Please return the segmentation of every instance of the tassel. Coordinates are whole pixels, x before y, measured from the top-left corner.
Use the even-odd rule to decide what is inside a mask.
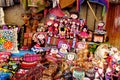
[[[72,48],[75,48],[76,40],[76,38],[74,38],[73,41]]]
[[[51,37],[48,37],[47,45],[48,44],[50,44],[50,41]]]

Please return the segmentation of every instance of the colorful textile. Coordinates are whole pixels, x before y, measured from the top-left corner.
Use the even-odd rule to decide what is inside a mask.
[[[18,52],[17,41],[17,30],[19,29],[16,28],[14,29],[0,30],[0,51],[4,51],[13,53],[14,52]]]

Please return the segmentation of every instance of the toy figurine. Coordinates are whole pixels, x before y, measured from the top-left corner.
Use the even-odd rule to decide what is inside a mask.
[[[103,61],[98,61],[99,63],[97,67],[95,67],[95,79],[98,79],[103,80],[104,74],[104,68]]]
[[[113,72],[112,68],[110,68],[112,67],[108,65],[107,69],[106,70],[105,76],[105,80],[111,80],[111,76]]]
[[[54,32],[54,37],[57,37],[58,33],[58,27],[59,25],[57,21],[55,21],[53,25],[54,27],[53,34]]]
[[[82,29],[81,33],[80,31],[80,36],[84,42],[88,37],[89,35],[88,32],[88,27],[85,25]]]
[[[59,27],[59,34],[58,34],[60,39],[65,39],[66,35],[66,27]]]
[[[73,52],[68,53],[65,57],[66,61],[68,64],[71,69],[72,64],[73,66],[75,59],[76,61],[77,55]]]
[[[53,20],[49,20],[47,21],[48,31],[48,35],[52,37],[53,35]]]
[[[86,42],[77,42],[76,47],[76,53],[80,52],[78,51],[83,51],[86,47]]]
[[[32,16],[33,20],[32,32],[35,33],[36,32],[38,27],[39,22],[40,18],[41,20],[42,14],[34,14],[33,12]]]
[[[59,53],[58,54],[62,57],[64,57],[67,53],[68,55],[68,53],[70,49],[70,47],[68,43],[64,41],[59,41],[58,45]]]
[[[20,39],[21,43],[20,41],[20,47],[22,47],[21,50],[26,50],[30,48],[31,48],[32,42],[32,38],[31,27],[30,23],[31,15],[30,13],[24,13],[26,14],[22,14],[22,19],[23,17],[24,24],[21,28],[20,34],[21,40]],[[22,34],[22,35],[21,36],[21,34]]]
[[[36,48],[45,47],[45,45],[46,39],[45,41],[46,33],[44,32],[38,32],[34,34],[33,37],[34,42],[36,42],[36,43],[34,47]]]
[[[53,48],[50,49],[50,53],[49,53],[45,56],[48,61],[56,63],[59,57],[60,59],[61,57],[62,56],[58,55],[58,49],[53,47]]]

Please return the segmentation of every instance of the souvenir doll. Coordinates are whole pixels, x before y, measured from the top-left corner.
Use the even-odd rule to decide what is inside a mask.
[[[111,80],[111,76],[113,72],[112,68],[109,64],[108,66],[105,73],[105,80]]]
[[[45,32],[46,28],[43,26],[45,26],[44,23],[39,23],[38,25],[37,32]]]
[[[58,58],[62,58],[61,57],[58,53],[58,49],[54,47],[53,46],[50,50],[50,53],[49,53],[45,56],[48,61],[56,63]]]
[[[46,23],[48,27],[48,35],[52,37],[53,35],[53,20],[48,20]]]
[[[70,16],[71,20],[76,20],[80,17],[79,16],[78,12],[70,12]]]
[[[65,39],[66,37],[66,27],[59,27],[59,34],[58,34],[60,39]]]
[[[37,30],[39,22],[42,17],[42,14],[33,14],[35,13],[32,14],[33,22],[32,31],[34,34]]]
[[[80,50],[81,51],[86,48],[86,42],[77,42],[76,47],[76,52],[77,54]]]
[[[85,25],[82,29],[81,33],[80,31],[80,36],[84,42],[88,37],[89,35],[88,32],[88,27]]]
[[[58,28],[59,24],[56,20],[53,25],[54,27],[53,34],[54,32],[54,37],[57,37],[58,33]]]
[[[75,37],[76,33],[76,23],[78,20],[79,16],[78,12],[70,12],[71,24],[70,37],[71,38]]]
[[[22,14],[23,22],[24,20],[24,25],[21,27],[20,34],[19,34],[21,38],[20,40],[21,42],[20,43],[20,47],[22,47],[21,50],[25,50],[30,48],[32,44],[32,38],[31,27],[30,23],[31,15],[30,13],[24,13],[26,14]]]
[[[67,55],[70,49],[70,47],[68,43],[64,41],[59,41],[58,45],[59,53],[58,53],[61,57],[65,57],[66,53]]]
[[[70,38],[72,38],[76,37],[76,22],[72,21],[71,24],[72,22],[71,26],[70,31]]]
[[[82,68],[84,63],[83,55],[81,51],[77,54],[78,57],[75,61],[74,65],[75,63],[75,66],[78,66]]]
[[[34,42],[36,43],[33,48],[36,49],[40,49],[41,47],[45,47],[45,45],[46,39],[45,41],[46,33],[44,32],[38,32],[34,34],[33,37]]]
[[[77,57],[77,55],[73,52],[68,53],[65,57],[66,61],[70,67],[72,66],[74,62]]]
[[[104,64],[103,60],[99,61],[101,60],[98,61],[98,65],[99,66],[95,67],[95,79],[98,79],[103,80],[104,74],[104,65],[102,64]]]

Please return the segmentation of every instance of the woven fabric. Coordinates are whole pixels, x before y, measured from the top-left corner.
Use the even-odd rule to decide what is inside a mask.
[[[17,41],[17,30],[19,29],[16,28],[14,29],[12,29],[0,30],[0,52],[5,51],[5,52],[18,53],[19,51],[18,52]]]

